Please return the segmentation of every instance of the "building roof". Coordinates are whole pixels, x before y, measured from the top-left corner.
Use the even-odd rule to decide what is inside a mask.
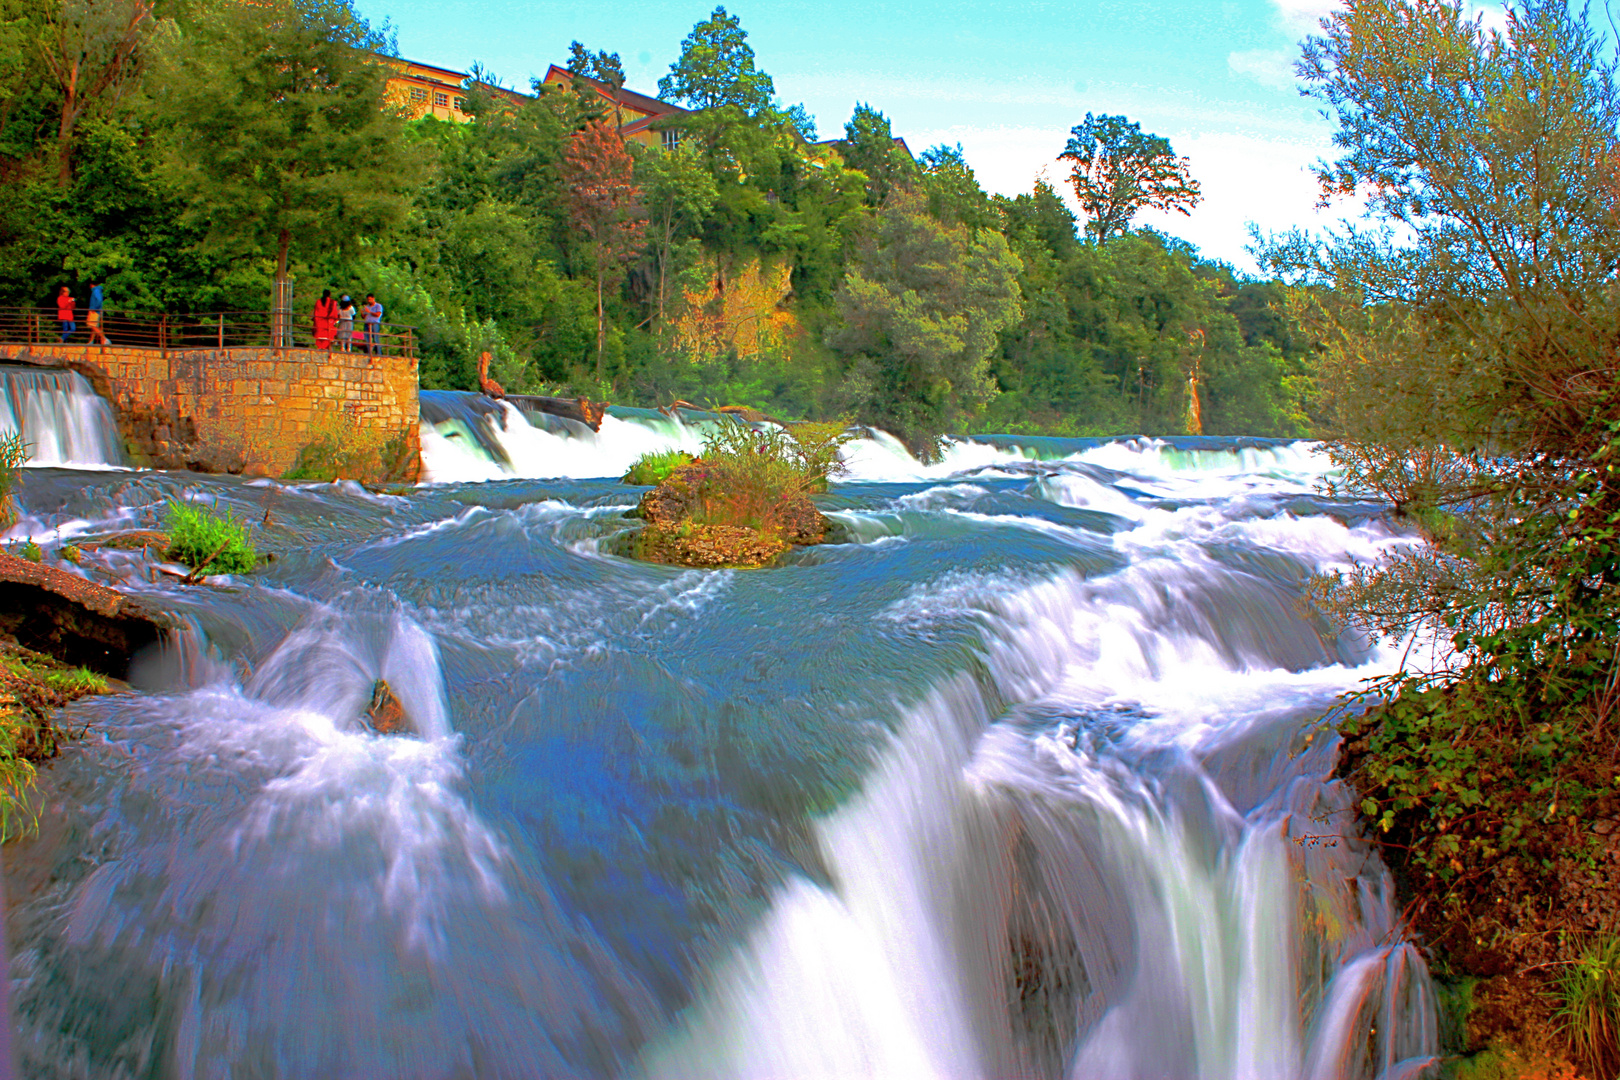
[[[690,110],[622,87],[617,94],[617,103],[623,108],[642,113],[645,117],[653,118],[686,113]],[[614,91],[609,84],[587,76],[575,74],[562,67],[551,64],[542,82],[547,84],[572,85],[576,80],[594,89],[605,98],[611,101],[615,99]]]

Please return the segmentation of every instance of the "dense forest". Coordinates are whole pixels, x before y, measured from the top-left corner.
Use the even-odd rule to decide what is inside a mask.
[[[630,404],[739,403],[788,417],[848,417],[889,427],[925,451],[939,432],[1304,434],[1308,350],[1284,328],[1277,283],[1252,280],[1131,219],[1145,205],[1191,210],[1199,196],[1184,159],[1122,117],[1085,117],[1063,153],[1085,222],[1043,181],[1015,199],[986,194],[958,148],[938,145],[913,157],[876,107],[858,105],[839,138],[820,141],[804,108],[781,103],[737,19],[719,7],[686,38],[658,93],[690,110],[661,121],[662,145],[625,144],[611,93],[624,83],[617,55],[574,45],[575,86],[536,85],[514,95],[481,70],[464,87],[471,123],[408,118],[384,90],[394,47],[341,0],[209,5],[172,0],[0,0],[0,175],[9,196],[0,207],[0,306],[44,306],[63,283],[80,295],[102,280],[110,308],[127,311],[267,310],[274,278],[292,279],[299,318],[324,290],[377,294],[394,322],[418,328],[424,387],[476,389],[476,357],[489,350],[494,377],[510,391],[573,392]]]

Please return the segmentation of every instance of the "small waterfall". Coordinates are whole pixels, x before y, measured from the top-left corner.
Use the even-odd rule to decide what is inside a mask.
[[[19,432],[29,447],[28,466],[102,467],[126,465],[112,409],[83,376],[73,371],[0,366],[0,434]]]

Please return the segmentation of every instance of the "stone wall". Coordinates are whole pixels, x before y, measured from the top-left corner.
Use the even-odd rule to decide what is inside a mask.
[[[0,361],[77,370],[114,406],[124,438],[137,465],[280,476],[293,466],[303,448],[323,440],[342,445],[353,459],[375,462],[354,478],[416,480],[420,465],[417,359],[408,357],[291,349],[163,350],[131,347],[45,344],[0,345]]]

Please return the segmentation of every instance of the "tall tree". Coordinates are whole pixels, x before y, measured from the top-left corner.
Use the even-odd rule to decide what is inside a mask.
[[[865,419],[897,433],[924,457],[936,457],[939,438],[952,423],[974,413],[997,393],[987,361],[999,333],[1022,315],[1017,277],[1022,264],[999,232],[984,230],[976,237],[963,226],[947,226],[930,217],[924,196],[901,191],[886,203],[874,232],[862,242],[835,299],[841,322],[830,335],[830,344],[850,358],[849,390]]]
[[[570,43],[570,58],[566,68],[570,74],[591,79],[606,85],[611,89],[615,112],[615,123],[621,130],[623,126],[621,92],[626,79],[621,60],[618,54],[599,51],[593,54],[577,40]]]
[[[67,188],[73,179],[73,155],[77,128],[83,119],[117,100],[133,81],[142,39],[153,23],[151,0],[66,0],[50,15],[41,44],[41,58],[60,91],[58,126],[58,187]]]
[[[769,75],[755,68],[755,51],[746,43],[747,33],[741,29],[739,18],[728,15],[723,6],[717,6],[708,20],[698,23],[683,42],[681,56],[671,67],[670,74],[660,78],[658,89],[661,97],[685,102],[694,109],[705,110],[730,105],[752,116],[770,107],[774,99],[774,85]]]
[[[651,150],[640,154],[636,167],[645,195],[651,243],[658,270],[655,314],[660,326],[665,318],[668,281],[681,242],[694,234],[718,198],[716,182],[696,148],[684,143],[671,150]]]
[[[208,6],[190,26],[170,34],[150,80],[153,114],[166,142],[166,173],[190,199],[189,218],[206,225],[211,247],[240,254],[245,249],[273,253],[278,295],[284,295],[295,245],[306,254],[345,252],[401,219],[419,159],[404,139],[403,119],[386,104],[385,87],[388,69],[375,55],[387,43],[354,12],[350,0],[262,0]]]
[[[569,188],[571,221],[589,240],[595,284],[597,317],[596,378],[602,379],[605,336],[605,282],[610,273],[627,265],[643,247],[646,224],[641,203],[641,193],[634,180],[634,163],[614,125],[594,119],[573,135],[565,155],[565,177]]]
[[[867,103],[858,103],[845,127],[844,137],[839,144],[839,151],[848,165],[867,174],[867,200],[869,205],[881,205],[895,187],[909,183],[917,174],[916,164],[906,150],[896,144],[888,118]]]
[[[1073,128],[1060,160],[1072,163],[1070,181],[1088,220],[1086,231],[1098,243],[1127,230],[1134,215],[1145,207],[1188,214],[1201,198],[1199,183],[1191,178],[1187,158],[1175,156],[1167,138],[1142,132],[1139,125],[1122,116],[1087,114],[1083,123]]]

